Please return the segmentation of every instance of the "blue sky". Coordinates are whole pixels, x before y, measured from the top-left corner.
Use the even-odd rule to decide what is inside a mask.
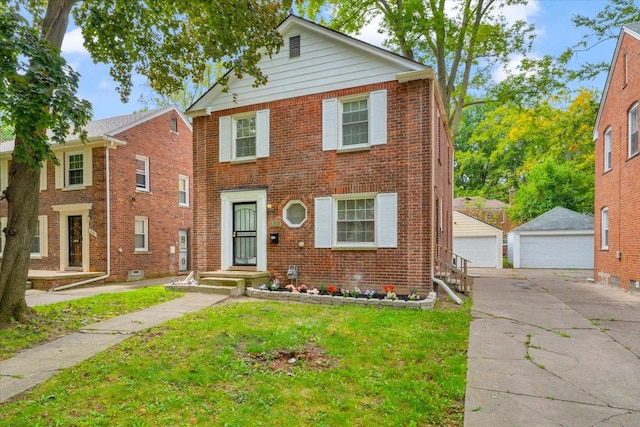
[[[524,19],[535,25],[537,33],[533,54],[538,56],[560,54],[563,50],[579,41],[582,35],[572,26],[571,17],[577,13],[593,17],[606,6],[607,0],[533,0],[526,6],[520,6],[509,9],[506,14],[513,19]],[[87,52],[82,46],[82,38],[79,29],[70,27],[63,44],[63,53],[69,64],[82,75],[79,96],[90,101],[93,105],[95,119],[131,113],[145,107],[139,100],[141,94],[149,95],[149,89],[145,86],[146,80],[140,76],[134,76],[134,89],[127,104],[121,103],[119,95],[115,90],[116,85],[110,77],[107,66],[103,64],[94,64]],[[576,62],[610,62],[615,46],[615,40],[602,44],[596,49],[580,54]],[[356,37],[373,44],[381,44],[381,37],[373,25]],[[601,90],[606,76],[602,76],[595,81],[583,82],[584,87]],[[495,78],[499,78],[498,71]]]

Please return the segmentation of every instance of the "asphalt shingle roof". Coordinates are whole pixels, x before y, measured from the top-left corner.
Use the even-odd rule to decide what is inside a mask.
[[[561,207],[557,207],[512,230],[513,231],[539,231],[562,230],[593,230],[594,224],[594,218],[589,215],[583,214]]]

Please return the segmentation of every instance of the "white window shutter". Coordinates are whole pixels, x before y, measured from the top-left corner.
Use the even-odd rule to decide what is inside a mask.
[[[0,192],[6,189],[8,185],[8,167],[9,163],[7,159],[2,159],[4,160],[0,160]]]
[[[55,166],[55,189],[61,189],[64,187],[65,179],[64,175],[65,173],[66,153],[60,153],[59,164]]]
[[[322,151],[337,150],[338,146],[338,99],[325,99],[323,102],[323,113],[322,130]]]
[[[262,158],[269,157],[269,130],[269,109],[264,110],[260,110],[256,112],[256,158]]]
[[[315,248],[332,248],[332,197],[319,197],[315,199]]]
[[[42,164],[40,178],[40,191],[43,191],[47,189],[47,161],[44,161]]]
[[[232,120],[231,116],[224,116],[219,118],[219,162],[227,162],[231,160],[231,132]]]
[[[378,238],[378,242],[377,246],[383,248],[397,248],[397,210],[398,206],[397,197],[397,193],[382,193],[377,195],[376,204],[376,225]]]
[[[48,219],[47,215],[43,215],[38,217],[39,221],[40,243],[40,257],[48,257]]]
[[[91,186],[92,184],[93,167],[92,160],[92,148],[86,146],[83,152],[83,186]]]
[[[370,120],[369,122],[370,144],[373,145],[387,144],[387,90],[381,90],[372,92],[369,94],[370,104]]]

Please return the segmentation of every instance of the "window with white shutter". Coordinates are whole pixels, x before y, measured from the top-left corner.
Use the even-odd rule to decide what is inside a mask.
[[[219,162],[252,160],[252,159],[269,157],[269,109],[231,116],[224,116],[219,118]]]

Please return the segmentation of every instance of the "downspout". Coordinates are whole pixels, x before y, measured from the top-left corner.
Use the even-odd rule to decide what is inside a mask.
[[[109,153],[109,150],[115,145],[113,139],[105,149],[106,187],[106,236],[107,270],[105,275],[65,285],[52,288],[49,292],[67,289],[102,280],[106,279],[110,276],[111,264],[110,260],[111,258],[111,241],[110,237],[111,228],[110,224],[111,220],[110,191]]]

